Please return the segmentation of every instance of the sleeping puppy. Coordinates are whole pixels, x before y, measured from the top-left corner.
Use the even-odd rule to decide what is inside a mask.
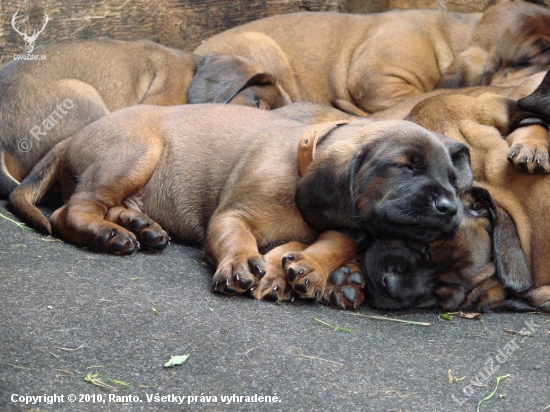
[[[430,129],[467,144],[470,150],[473,176],[476,183],[487,190],[496,206],[497,220],[507,229],[494,232],[500,236],[497,240],[503,258],[496,272],[503,286],[526,297],[532,307],[545,311],[550,311],[550,264],[548,252],[550,237],[548,231],[550,223],[545,221],[549,204],[550,182],[545,174],[550,171],[548,148],[548,127],[544,119],[536,116],[548,111],[546,98],[538,100],[539,107],[534,106],[538,96],[549,96],[548,81],[544,81],[532,95],[518,101],[490,94],[475,97],[459,96],[440,96],[422,102],[410,113],[409,119]],[[531,112],[522,111],[527,106]],[[512,133],[508,134],[512,128],[516,128]]]
[[[455,13],[433,10],[403,10],[364,15],[333,13],[300,13],[279,15],[251,22],[211,37],[194,50],[201,55],[211,52],[234,53],[248,58],[264,66],[274,76],[293,101],[307,101],[326,104],[338,98],[355,104],[367,113],[373,113],[390,107],[407,97],[430,91],[436,87],[453,87],[489,84],[494,75],[511,67],[550,64],[550,54],[546,52],[550,43],[550,12],[545,7],[520,1],[492,1],[484,13]]]
[[[324,288],[329,274],[344,260],[355,255],[358,245],[335,230],[357,234],[360,228],[363,237],[399,235],[423,242],[429,242],[453,232],[458,226],[463,214],[455,190],[457,179],[452,159],[468,155],[465,146],[458,142],[449,150],[436,135],[409,121],[372,122],[366,121],[345,121],[308,125],[284,118],[274,112],[230,105],[190,105],[167,107],[141,105],[115,112],[98,120],[53,148],[9,197],[9,207],[26,222],[45,233],[55,232],[61,238],[81,246],[88,246],[112,254],[132,254],[140,247],[161,251],[171,238],[204,245],[206,254],[216,268],[212,283],[214,290],[229,294],[242,293],[254,287],[264,278],[268,280],[262,249],[289,241],[312,242],[320,233],[319,240],[302,252],[307,256],[323,256],[318,267],[310,266],[301,271],[295,266],[301,264],[300,254],[287,254],[287,275],[293,278],[296,289],[309,296]],[[33,205],[55,181],[59,184],[66,203],[53,213],[50,221]]]
[[[272,78],[259,66],[244,58],[236,56],[211,56],[203,59],[190,53],[168,48],[150,41],[121,41],[104,39],[59,43],[36,50],[47,59],[36,61],[15,60],[5,65],[0,72],[0,198],[5,199],[43,155],[54,145],[100,117],[125,107],[141,104],[174,105],[187,103],[190,83],[194,86],[192,96],[193,103],[217,102],[241,104],[273,109],[287,102]],[[207,94],[203,85],[214,82],[216,88],[213,93]]]
[[[518,253],[503,239],[514,226],[509,220],[498,219],[497,207],[486,190],[479,187],[475,187],[461,196],[464,209],[464,217],[455,235],[427,244],[422,244],[401,239],[381,239],[374,242],[365,253],[362,263],[362,269],[366,279],[366,302],[374,308],[389,310],[417,308],[436,308],[447,311],[469,311],[484,312],[497,309],[535,310],[525,302],[513,296],[513,291],[505,288],[497,275],[499,269],[500,278],[507,278],[515,276],[510,270],[515,269],[506,264],[507,254]],[[338,299],[345,302],[341,297],[341,287],[334,290],[328,299]],[[356,270],[356,275],[362,273]]]

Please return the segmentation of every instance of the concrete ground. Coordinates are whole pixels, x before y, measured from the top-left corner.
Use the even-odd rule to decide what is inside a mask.
[[[380,312],[365,306],[352,313],[302,301],[280,304],[241,297],[229,297],[210,293],[211,268],[202,261],[201,251],[183,244],[172,244],[161,254],[138,253],[130,257],[113,257],[78,248],[16,225],[3,217],[15,219],[0,201],[0,377],[0,411],[242,411],[475,411],[480,400],[489,397],[480,407],[480,411],[550,411],[550,316],[538,314],[492,313],[473,321],[455,314],[447,321],[436,311]],[[167,368],[163,366],[172,356],[190,355],[183,364]],[[421,322],[425,325],[396,322],[390,319]],[[383,320],[360,316],[381,316]],[[498,389],[491,395],[500,376]]]

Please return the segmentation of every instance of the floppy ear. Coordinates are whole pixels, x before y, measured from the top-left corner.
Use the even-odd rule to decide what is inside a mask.
[[[440,134],[440,139],[446,147],[451,159],[456,175],[456,185],[458,190],[461,191],[470,188],[473,183],[473,173],[471,167],[470,153],[467,145],[461,143]]]
[[[493,222],[493,249],[495,265],[497,270],[497,274],[503,286],[518,292],[524,291],[532,286],[532,277],[528,267],[526,259],[521,247],[520,241],[516,227],[510,215],[503,209],[495,204],[488,191],[479,187],[472,188],[472,194],[476,202],[480,202],[487,206],[491,213],[491,217]]]
[[[227,103],[237,94],[245,88],[254,85],[260,85],[275,84],[275,78],[270,74],[265,72],[262,67],[256,64],[250,60],[240,56],[209,53],[203,57],[190,84],[188,95],[189,102],[193,104],[202,103]]]
[[[477,46],[472,46],[459,54],[447,69],[437,84],[436,88],[453,88],[483,85],[488,85],[497,69],[496,57]]]
[[[332,143],[330,152],[322,152],[306,170],[303,176],[299,181],[296,188],[295,197],[296,204],[306,222],[313,228],[320,231],[331,229],[335,230],[348,228],[353,226],[354,204],[352,197],[355,174],[368,154],[370,145],[364,145],[357,151],[355,147],[349,147],[350,143],[345,141]]]

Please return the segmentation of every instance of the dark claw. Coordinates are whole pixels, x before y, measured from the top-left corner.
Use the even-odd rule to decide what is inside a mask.
[[[229,285],[229,280],[227,280],[226,285],[223,289],[224,292],[228,294],[238,294],[239,292]]]
[[[295,257],[292,255],[286,255],[282,257],[282,262],[283,268],[288,263],[286,262],[295,260]]]
[[[274,293],[275,292],[279,289],[279,287],[277,284],[273,289]]]
[[[215,287],[214,290],[218,291],[216,290],[218,290],[219,282],[220,281],[216,281],[215,283]]]
[[[517,151],[516,153],[515,151],[511,153],[507,158],[507,159],[509,162],[513,162],[514,157],[517,155]]]
[[[310,279],[308,277],[307,279],[306,277],[305,282],[306,285],[310,283]]]
[[[262,269],[261,269],[259,265],[255,265],[256,273],[257,271],[257,276],[258,280],[261,280],[266,273],[266,271]]]

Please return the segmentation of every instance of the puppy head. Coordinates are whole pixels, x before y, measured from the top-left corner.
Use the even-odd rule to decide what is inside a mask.
[[[455,234],[426,245],[399,240],[376,240],[365,253],[363,268],[367,277],[367,302],[377,308],[394,310],[398,309],[438,307],[443,310],[473,310],[481,312],[497,308],[507,308],[517,310],[531,310],[530,306],[522,302],[507,299],[507,292],[526,290],[530,285],[531,281],[519,243],[515,228],[496,206],[485,189],[475,187],[461,195],[464,218]]]
[[[202,59],[190,84],[188,97],[191,104],[203,103],[225,103],[245,105],[269,110],[291,103],[288,95],[277,83],[273,75],[266,73],[262,67],[243,57],[234,55],[214,54],[207,54]]]
[[[540,5],[519,1],[505,1],[491,2],[473,31],[471,45],[458,55],[442,76],[437,87],[452,88],[490,84],[494,74],[506,68],[546,64],[550,64],[550,10]]]
[[[343,126],[333,133],[336,137],[323,140],[318,146],[317,155],[304,173],[297,185],[295,199],[298,207],[307,223],[316,230],[340,229],[370,236],[397,236],[424,242],[429,242],[452,232],[458,227],[462,212],[456,192],[457,175],[449,154],[437,136],[423,128],[408,121],[363,122],[361,127],[350,125]]]

